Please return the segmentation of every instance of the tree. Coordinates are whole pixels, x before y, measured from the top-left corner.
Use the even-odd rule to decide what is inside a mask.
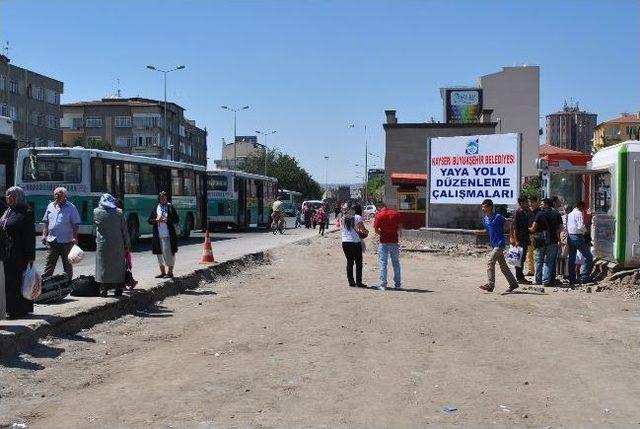
[[[300,166],[296,158],[283,153],[276,149],[271,149],[266,152],[267,162],[267,175],[278,179],[278,188],[285,189],[301,192],[304,199],[319,199],[322,195],[322,189],[319,183],[313,179],[307,171]],[[256,174],[265,174],[265,152],[259,154],[250,155],[241,162],[238,167],[240,170]]]
[[[372,179],[368,181],[367,186],[367,196],[375,200],[379,200],[382,193],[380,188],[383,188],[385,183],[383,178],[378,177]]]
[[[75,146],[79,146],[83,147],[87,149],[94,149],[108,151],[113,151],[113,147],[111,143],[105,140],[99,139],[90,139],[86,140],[79,136],[74,142]]]
[[[530,177],[527,181],[522,187],[521,191],[522,195],[529,197],[534,196],[539,199],[541,196],[541,186],[542,184],[540,176],[533,176],[535,177]]]

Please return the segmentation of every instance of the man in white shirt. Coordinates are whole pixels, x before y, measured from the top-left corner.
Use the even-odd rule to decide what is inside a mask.
[[[584,220],[584,201],[579,201],[574,209],[567,217],[567,226],[569,250],[569,280],[570,284],[576,283],[576,271],[575,262],[578,249],[584,257],[585,261],[579,280],[582,283],[589,282],[593,260],[593,256],[590,250],[590,246],[585,242],[585,235],[587,231]]]

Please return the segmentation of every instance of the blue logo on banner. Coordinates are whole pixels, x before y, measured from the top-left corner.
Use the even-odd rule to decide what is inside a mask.
[[[480,140],[476,139],[475,140],[471,140],[467,142],[465,152],[466,155],[477,155],[479,151],[479,141]]]

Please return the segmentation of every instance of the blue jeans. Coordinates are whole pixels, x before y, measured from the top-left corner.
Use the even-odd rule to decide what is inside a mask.
[[[401,288],[401,271],[399,257],[399,247],[398,243],[380,243],[378,251],[380,267],[380,287],[387,287],[387,271],[388,257],[390,254],[393,267],[394,275],[394,284],[396,288]]]
[[[576,282],[576,269],[575,262],[578,249],[582,254],[584,256],[585,262],[581,275],[580,280],[588,280],[591,272],[593,260],[593,256],[588,245],[586,244],[584,236],[580,234],[569,234],[568,240],[569,248],[569,259],[568,263],[569,275],[569,282]]]
[[[535,283],[538,284],[549,285],[555,277],[555,262],[558,249],[557,244],[551,244],[546,247],[535,249]]]

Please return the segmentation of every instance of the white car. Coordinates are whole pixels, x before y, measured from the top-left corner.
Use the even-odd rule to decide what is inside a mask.
[[[366,215],[370,217],[375,217],[375,216],[377,213],[377,208],[374,206],[376,205],[366,205],[363,210],[363,214]]]

